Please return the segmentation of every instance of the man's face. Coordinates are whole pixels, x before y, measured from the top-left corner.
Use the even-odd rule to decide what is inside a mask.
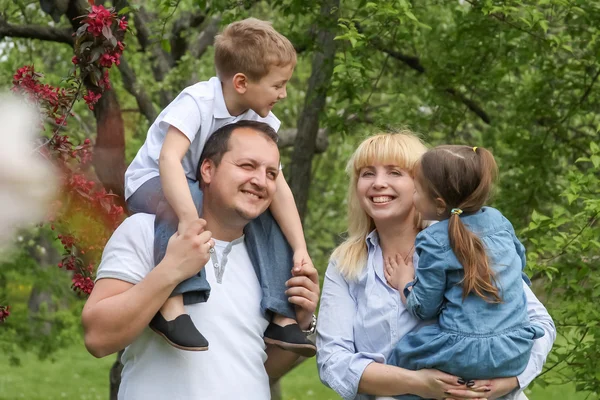
[[[247,100],[247,106],[254,111],[260,116],[264,118],[267,116],[277,102],[287,97],[286,86],[292,75],[294,70],[294,65],[282,66],[278,66],[272,65],[268,74],[257,82],[248,81],[248,86],[244,95]]]
[[[259,216],[269,207],[276,189],[276,180],[279,173],[279,151],[276,144],[261,133],[251,128],[238,128],[233,131],[229,140],[228,150],[223,156],[220,164],[216,168],[211,161],[212,167],[206,176],[203,172],[203,180],[207,186],[204,191],[208,202],[209,195],[211,204],[220,208],[220,213],[232,214],[247,222]]]

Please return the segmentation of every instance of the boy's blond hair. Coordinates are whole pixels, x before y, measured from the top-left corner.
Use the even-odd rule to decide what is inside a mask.
[[[215,65],[219,79],[229,79],[237,73],[244,73],[250,80],[258,81],[268,74],[270,69],[273,65],[279,66],[296,65],[296,52],[290,41],[272,27],[271,23],[254,18],[249,18],[229,24],[222,33],[216,36],[214,45],[215,49]]]

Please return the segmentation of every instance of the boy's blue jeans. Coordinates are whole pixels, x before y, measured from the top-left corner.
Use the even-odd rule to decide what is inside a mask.
[[[287,299],[285,282],[292,277],[291,272],[293,265],[293,252],[281,230],[268,209],[257,218],[253,220],[246,226],[244,231],[247,250],[262,288],[263,296],[261,303],[262,312],[270,311],[291,318],[296,319],[294,307]],[[164,257],[169,239],[178,229],[178,221],[177,217],[164,196],[159,177],[155,177],[144,183],[127,201],[127,205],[131,214],[140,213],[156,214],[155,225],[154,254],[155,265],[159,264]],[[206,278],[204,267],[198,274],[182,282],[176,287],[171,296],[183,294],[184,304],[193,304],[207,301],[210,293],[210,286]],[[201,215],[203,194],[197,181],[188,180],[188,185],[200,216]]]

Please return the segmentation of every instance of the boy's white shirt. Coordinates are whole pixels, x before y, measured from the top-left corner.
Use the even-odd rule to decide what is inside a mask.
[[[209,350],[200,352],[183,351],[170,346],[163,338],[147,328],[126,348],[121,361],[124,365],[119,393],[119,400],[140,399],[193,399],[197,400],[232,399],[270,399],[269,379],[264,367],[267,358],[263,336],[268,323],[260,308],[262,293],[259,282],[243,241],[233,246],[227,257],[227,263],[221,284],[217,283],[212,262],[206,264],[205,269],[211,292],[208,302],[186,306],[186,310],[196,325],[209,342]],[[124,221],[115,232],[107,244],[97,274],[97,279],[112,278],[135,284],[141,281],[154,267],[153,256],[154,216],[149,214],[135,214]],[[217,242],[215,247],[219,260],[225,244]]]
[[[223,126],[242,120],[249,120],[265,122],[278,131],[281,123],[271,111],[264,119],[250,109],[238,116],[231,116],[226,106],[220,81],[216,76],[207,81],[200,82],[185,89],[161,112],[150,128],[145,142],[128,168],[125,174],[125,197],[129,198],[141,185],[150,179],[159,175],[158,159],[169,126],[174,126],[187,136],[191,143],[188,151],[182,160],[182,164],[187,177],[195,180],[201,154],[205,144],[210,135]]]

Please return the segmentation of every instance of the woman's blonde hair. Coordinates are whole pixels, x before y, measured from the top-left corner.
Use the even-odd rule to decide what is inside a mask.
[[[348,209],[348,227],[346,240],[335,249],[331,257],[335,261],[340,272],[348,279],[356,279],[366,265],[367,255],[366,238],[375,227],[373,220],[361,207],[356,191],[360,170],[364,167],[378,163],[396,165],[413,175],[414,167],[420,158],[427,150],[422,141],[412,132],[408,130],[403,130],[396,133],[379,134],[365,139],[358,147],[349,160],[346,171],[350,178],[347,197]],[[420,229],[424,228],[419,212],[415,212],[415,225]]]

